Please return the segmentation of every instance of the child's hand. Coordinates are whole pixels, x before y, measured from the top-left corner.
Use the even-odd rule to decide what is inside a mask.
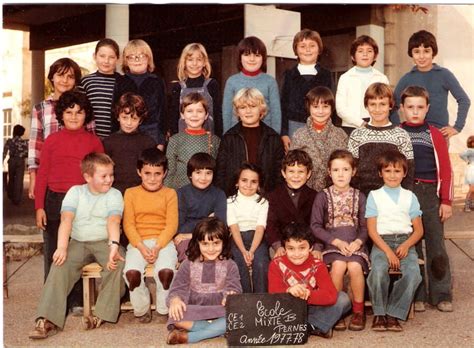
[[[173,241],[176,247],[177,246],[183,241],[186,240],[191,239],[192,235],[193,234],[187,233],[180,233],[174,237]]]
[[[318,250],[312,250],[311,252],[314,258],[320,260],[322,260],[322,252]]]
[[[446,139],[448,139],[453,136],[459,134],[459,132],[454,128],[450,126],[445,126],[440,129],[441,132]]]
[[[180,321],[182,320],[184,316],[184,312],[186,311],[186,305],[179,297],[175,297],[171,299],[169,309],[169,315],[173,320]]]
[[[230,295],[234,294],[237,292],[233,291],[228,291],[224,292],[224,295],[221,303],[223,307],[224,305],[225,307],[227,296]]]
[[[114,270],[116,269],[118,264],[117,261],[125,261],[125,259],[120,255],[119,250],[119,246],[115,244],[113,244],[108,248],[110,248],[109,257],[107,265],[107,269],[110,270]]]
[[[280,247],[276,248],[278,249],[276,250],[273,258],[274,258],[285,255],[286,253],[285,248],[280,246]]]
[[[36,177],[36,173],[37,172],[34,171],[30,172],[30,181],[28,189],[28,197],[33,200],[35,199],[35,193],[34,195]]]
[[[157,244],[154,245],[151,250],[152,254],[152,258],[150,259],[149,263],[154,263],[158,257],[159,253],[162,247]]]
[[[400,267],[400,260],[392,250],[391,250],[385,254],[388,260],[389,264],[389,268],[396,270],[398,270]]]
[[[281,137],[281,138],[283,145],[285,153],[287,153],[289,150],[291,143],[290,137],[285,135]]]
[[[153,254],[151,250],[141,242],[140,241],[137,245],[137,248],[140,252],[145,260],[149,263],[153,263],[154,261],[153,259]],[[153,261],[153,262],[149,262],[152,261]]]
[[[67,257],[67,249],[65,248],[57,248],[53,255],[53,264],[57,266],[61,266],[66,261]]]
[[[287,289],[287,292],[291,294],[292,296],[306,300],[309,298],[310,292],[304,285],[300,284],[295,284],[297,285],[292,286]]]
[[[164,150],[164,145],[162,144],[158,145],[157,144],[157,148],[161,151],[163,152]]]
[[[404,258],[408,255],[409,247],[404,243],[403,243],[399,245],[395,252],[395,253],[399,259],[400,260]]]
[[[448,205],[444,204],[441,204],[439,210],[439,217],[440,215],[441,222],[445,222],[447,220],[452,216],[452,207]]]
[[[349,257],[350,256],[356,251],[357,251],[361,248],[362,244],[359,240],[354,240],[356,241],[351,242],[348,247],[350,253]]]
[[[47,221],[47,217],[45,211],[45,210],[40,208],[36,210],[36,225],[39,229],[44,230],[46,229]]]
[[[333,240],[332,244],[338,248],[342,253],[342,254],[346,256],[350,256],[351,252],[349,248],[349,244],[346,242],[337,238]]]
[[[250,255],[249,251],[245,250],[243,252],[242,250],[242,255],[247,266],[250,267],[252,264],[252,259]]]
[[[215,213],[213,212],[209,214],[208,217],[214,217],[215,215]]]

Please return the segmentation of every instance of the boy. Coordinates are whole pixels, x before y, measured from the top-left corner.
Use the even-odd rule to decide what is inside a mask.
[[[388,78],[382,73],[373,67],[376,61],[379,51],[377,43],[371,36],[363,35],[355,39],[352,43],[350,49],[350,54],[352,62],[355,66],[340,76],[337,88],[336,97],[336,108],[338,116],[342,119],[342,127],[349,137],[353,129],[362,127],[366,125],[370,119],[369,115],[364,106],[363,100],[365,91],[369,85],[375,82],[381,82],[389,85]]]
[[[389,150],[396,150],[405,155],[408,160],[408,167],[407,174],[402,184],[406,189],[411,189],[413,185],[414,162],[413,157],[413,150],[411,142],[407,132],[400,128],[392,124],[389,120],[389,114],[394,102],[393,99],[393,93],[390,87],[383,83],[374,83],[368,87],[365,93],[364,100],[364,105],[368,111],[371,119],[365,127],[356,129],[351,133],[348,143],[348,149],[355,158],[359,160],[358,165],[357,172],[354,179],[354,186],[364,193],[367,197],[369,191],[380,188],[383,184],[382,178],[378,174],[375,161],[378,156]]]
[[[403,189],[400,185],[407,172],[408,165],[405,156],[398,151],[388,150],[377,159],[377,169],[384,182],[384,187],[371,191],[368,197],[366,211],[368,234],[373,242],[373,246],[370,257],[372,267],[367,280],[374,315],[372,330],[377,331],[403,331],[398,319],[406,320],[407,315],[416,290],[421,280],[417,254],[414,246],[423,237],[423,230],[420,206],[416,197],[411,191]],[[392,290],[389,295],[390,276],[388,272],[390,268],[400,270],[402,274],[401,278],[394,282]]]
[[[206,153],[198,152],[191,157],[187,164],[187,173],[190,183],[177,190],[178,200],[179,222],[177,235],[173,239],[178,252],[178,261],[181,262],[186,258],[185,254],[195,226],[205,217],[214,216],[226,223],[227,205],[227,199],[225,193],[220,189],[212,185],[213,176],[216,166],[216,161],[212,156]]]
[[[441,132],[433,126],[426,123],[425,118],[430,108],[428,92],[423,87],[411,86],[404,90],[401,96],[400,108],[407,121],[401,125],[408,133],[413,144],[415,163],[415,184],[413,190],[419,201],[423,215],[423,225],[427,259],[426,265],[429,288],[429,299],[427,296],[424,282],[422,282],[416,296],[415,309],[419,311],[424,311],[424,302],[428,300],[431,305],[436,306],[438,310],[448,312],[452,311],[451,274],[449,260],[444,241],[444,230],[443,223],[453,215],[451,206],[453,198],[452,172],[447,144]],[[417,245],[418,258],[424,259],[421,240]]]
[[[3,160],[5,160],[6,155],[9,154],[8,167],[8,176],[7,195],[8,197],[14,205],[19,205],[22,201],[25,164],[25,159],[28,153],[28,141],[21,138],[25,134],[25,129],[22,125],[18,124],[13,127],[13,137],[6,141],[3,152]]]
[[[124,212],[123,227],[129,241],[124,271],[124,278],[130,292],[130,299],[134,310],[134,314],[140,323],[149,323],[152,319],[150,303],[150,295],[145,283],[144,270],[149,263],[154,265],[154,277],[156,284],[156,309],[159,314],[165,315],[169,312],[165,302],[173,278],[177,260],[177,253],[172,240],[178,226],[178,205],[176,191],[163,185],[163,180],[167,173],[167,159],[163,152],[154,147],[143,151],[137,160],[137,171],[142,181],[141,185],[126,190],[124,198]]]
[[[74,284],[81,276],[82,267],[95,259],[102,267],[102,285],[95,308],[95,315],[81,319],[84,330],[98,328],[104,321],[116,322],[120,311],[120,298],[123,292],[121,275],[124,264],[123,252],[120,248],[119,240],[120,232],[120,222],[123,209],[123,201],[121,193],[112,187],[114,164],[110,157],[102,153],[90,153],[81,161],[81,171],[87,184],[73,186],[67,193],[62,203],[61,218],[57,247],[53,257],[53,263],[42,292],[37,312],[36,327],[28,336],[32,339],[43,339],[56,333],[64,327],[67,297]]]
[[[263,95],[257,88],[243,88],[237,92],[233,100],[233,106],[235,115],[239,118],[239,122],[225,133],[219,148],[217,159],[217,168],[216,185],[225,191],[226,195],[229,196],[234,192],[233,187],[236,181],[235,176],[241,165],[244,160],[257,165],[263,170],[263,184],[261,188],[266,192],[272,191],[281,180],[280,173],[280,169],[281,161],[284,156],[284,152],[280,136],[270,127],[265,124],[262,120],[267,112],[267,106]]]
[[[337,291],[332,282],[325,264],[320,260],[314,258],[311,253],[315,239],[310,229],[307,225],[299,223],[291,223],[283,229],[282,243],[285,249],[285,255],[273,259],[270,264],[268,273],[269,293],[289,293],[293,296],[308,301],[308,329],[310,334],[328,338],[332,338],[332,326],[351,308],[350,299],[346,293]]]
[[[426,88],[431,98],[430,102],[431,106],[426,116],[426,122],[440,129],[444,137],[447,139],[461,132],[465,124],[470,104],[470,99],[451,71],[432,62],[438,52],[438,48],[435,36],[426,30],[422,30],[415,33],[409,38],[408,45],[408,54],[416,65],[400,79],[395,89],[396,106],[400,106],[400,98],[402,93],[405,88],[411,85],[417,85]],[[449,115],[447,107],[449,91],[453,96],[458,104],[457,116],[453,127],[449,125]],[[395,107],[391,117],[392,121],[396,124],[401,123]]]

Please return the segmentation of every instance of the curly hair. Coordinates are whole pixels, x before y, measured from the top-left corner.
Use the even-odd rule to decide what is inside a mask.
[[[82,92],[78,91],[67,91],[62,94],[57,102],[54,107],[55,111],[56,117],[59,123],[64,126],[63,115],[67,108],[72,108],[76,105],[80,106],[80,110],[84,110],[86,114],[84,124],[85,125],[91,122],[94,118],[92,106],[86,94]]]

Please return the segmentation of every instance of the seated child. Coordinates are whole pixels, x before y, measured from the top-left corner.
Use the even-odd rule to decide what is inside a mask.
[[[179,222],[177,235],[174,238],[174,243],[178,252],[178,261],[181,262],[185,259],[185,252],[192,236],[192,232],[199,221],[206,217],[215,216],[226,224],[227,204],[227,199],[224,192],[212,184],[213,176],[216,165],[215,159],[210,155],[206,153],[198,152],[191,157],[187,164],[187,173],[190,183],[177,190],[178,200]]]
[[[311,253],[315,238],[308,226],[300,223],[291,223],[283,229],[282,243],[285,249],[285,255],[273,259],[269,267],[268,275],[269,293],[289,293],[295,297],[305,300],[308,304],[308,329],[310,334],[328,338],[332,337],[332,329],[334,325],[344,314],[350,310],[350,299],[345,292],[337,291],[332,282],[325,264],[320,260],[314,258]]]
[[[328,171],[333,184],[322,192],[318,193],[314,202],[311,218],[311,227],[315,236],[324,242],[323,260],[327,265],[331,265],[331,278],[337,290],[342,291],[344,283],[344,275],[348,272],[353,295],[352,306],[353,313],[349,326],[349,330],[357,331],[365,329],[364,297],[365,283],[364,273],[368,273],[369,259],[365,243],[367,239],[367,229],[365,215],[366,196],[358,190],[351,187],[350,182],[356,171],[356,163],[351,153],[346,150],[336,150],[331,155],[328,162]],[[337,330],[344,330],[347,328],[342,318],[335,328]]]
[[[464,176],[465,178],[465,184],[469,185],[469,189],[466,195],[465,202],[464,212],[470,212],[474,207],[474,203],[473,205],[474,199],[474,134],[468,137],[466,144],[467,144],[467,149],[460,154],[461,159],[467,163]]]
[[[367,200],[366,213],[368,233],[373,242],[373,246],[370,257],[371,263],[371,270],[367,279],[367,284],[372,304],[374,315],[372,330],[377,331],[403,331],[398,319],[406,320],[416,290],[422,279],[420,273],[415,245],[423,237],[423,230],[420,206],[416,197],[412,192],[401,187],[402,180],[407,174],[408,163],[404,155],[397,151],[392,150],[384,153],[377,160],[378,171],[384,182],[384,187],[371,191]],[[399,269],[402,274],[401,278],[394,282],[392,290],[389,295],[390,278],[388,273],[389,269]]]
[[[167,339],[168,344],[194,343],[206,339],[221,336],[226,332],[225,305],[227,296],[242,292],[237,266],[231,258],[229,232],[224,222],[215,217],[208,217],[200,221],[196,226],[192,234],[192,238],[186,253],[188,257],[181,265],[172,284],[167,300],[169,307],[169,317],[167,325],[170,332]]]
[[[25,128],[22,125],[18,124],[13,127],[13,137],[6,141],[3,152],[3,161],[9,153],[8,168],[8,175],[7,196],[15,206],[21,204],[23,193],[23,187],[25,167],[25,160],[28,154],[28,140],[22,138],[25,132]]]
[[[153,264],[154,268],[153,272],[156,285],[156,311],[160,314],[164,315],[168,314],[168,309],[165,303],[173,277],[177,261],[177,253],[172,240],[178,226],[178,205],[176,191],[163,185],[163,181],[167,171],[167,159],[163,152],[154,147],[143,151],[137,160],[137,171],[142,181],[141,185],[126,190],[124,198],[124,210],[123,227],[129,241],[124,271],[124,278],[130,292],[130,300],[134,310],[134,314],[140,323],[149,323],[152,318],[150,303],[150,295],[144,279],[145,269],[148,264]]]
[[[102,286],[97,299],[94,315],[82,318],[82,325],[85,330],[97,328],[105,321],[110,322],[116,322],[120,311],[120,300],[123,290],[121,274],[124,266],[124,252],[120,248],[119,242],[121,217],[123,209],[123,201],[121,193],[112,187],[113,179],[113,162],[108,155],[100,153],[89,153],[82,161],[80,165],[86,184],[71,187],[64,198],[61,209],[61,222],[59,229],[57,248],[53,256],[53,264],[42,291],[37,312],[36,327],[28,336],[32,339],[43,339],[55,334],[64,327],[65,319],[67,296],[74,284],[81,276],[83,266],[94,260],[102,266]]]
[[[313,163],[312,173],[307,183],[309,187],[319,192],[327,186],[327,163],[330,155],[334,150],[347,148],[347,135],[341,128],[334,126],[331,120],[332,113],[335,112],[335,103],[334,96],[329,88],[320,86],[312,89],[305,95],[305,103],[307,111],[309,115],[305,126],[297,129],[291,138],[291,149],[299,148],[307,152],[311,158]]]

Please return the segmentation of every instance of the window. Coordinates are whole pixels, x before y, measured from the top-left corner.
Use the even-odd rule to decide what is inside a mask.
[[[4,143],[7,141],[5,140],[12,137],[13,124],[12,126],[12,109],[5,109],[3,110],[4,118],[4,130],[3,128]]]

